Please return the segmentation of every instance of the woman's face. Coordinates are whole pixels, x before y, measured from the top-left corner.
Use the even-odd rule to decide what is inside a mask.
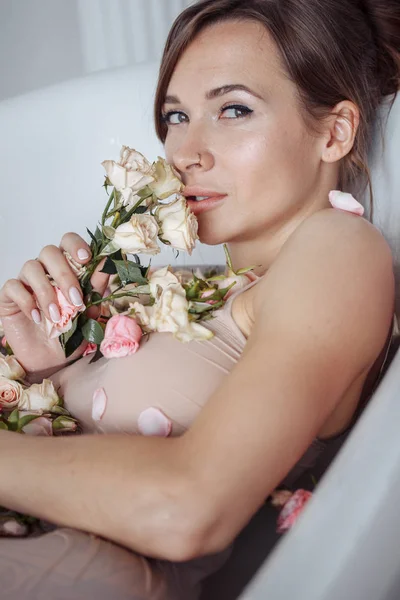
[[[200,34],[183,54],[171,78],[163,111],[168,127],[165,147],[167,159],[180,173],[186,186],[185,195],[210,196],[210,200],[188,202],[198,219],[200,240],[205,243],[240,242],[264,238],[270,234],[281,231],[289,220],[305,215],[317,200],[321,174],[321,142],[318,137],[309,133],[300,112],[295,86],[285,74],[278,52],[267,31],[259,24],[251,21],[237,22],[232,21],[211,26]]]

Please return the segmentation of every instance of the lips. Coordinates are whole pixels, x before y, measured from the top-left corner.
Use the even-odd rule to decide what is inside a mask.
[[[218,195],[220,196],[207,197],[206,199],[199,201],[191,199],[187,196],[187,204],[192,212],[197,216],[201,213],[209,210],[216,207],[223,202],[227,195]]]
[[[182,194],[188,199],[192,200],[197,197],[214,198],[219,198],[226,195],[224,193],[199,187],[193,186],[186,186]]]

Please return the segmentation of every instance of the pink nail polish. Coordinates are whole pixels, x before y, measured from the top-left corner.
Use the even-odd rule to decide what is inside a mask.
[[[49,305],[49,310],[50,316],[53,322],[56,323],[57,323],[61,321],[61,315],[59,309],[55,303],[53,303]]]
[[[31,312],[32,317],[33,321],[37,324],[40,324],[41,322],[41,317],[40,313],[38,309],[33,309]]]
[[[84,249],[79,249],[77,252],[78,258],[81,260],[85,260],[89,258],[89,253]]]

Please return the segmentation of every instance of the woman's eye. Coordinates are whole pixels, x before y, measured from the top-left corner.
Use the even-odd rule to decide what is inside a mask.
[[[164,123],[173,125],[177,125],[181,123],[186,122],[187,118],[187,117],[184,112],[175,111],[171,111],[162,115],[162,119]]]
[[[247,116],[253,112],[252,110],[245,106],[239,105],[233,105],[222,108],[223,118],[232,119],[243,118]]]

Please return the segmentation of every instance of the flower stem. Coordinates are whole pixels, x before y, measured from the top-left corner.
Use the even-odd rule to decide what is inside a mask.
[[[112,294],[99,300],[95,301],[92,302],[86,305],[86,309],[92,306],[100,304],[106,301],[127,296],[136,297],[140,294],[148,294],[151,292],[149,291],[145,291],[144,290],[139,288],[143,288],[147,289],[149,287],[147,286],[139,286],[135,292],[131,292],[127,291],[120,294]]]
[[[110,206],[114,199],[115,195],[115,189],[114,187],[110,195],[107,203],[102,215],[102,225],[104,225],[106,220],[108,210]]]
[[[117,224],[120,217],[120,212],[118,211],[115,215],[111,225],[111,227],[115,228]]]

